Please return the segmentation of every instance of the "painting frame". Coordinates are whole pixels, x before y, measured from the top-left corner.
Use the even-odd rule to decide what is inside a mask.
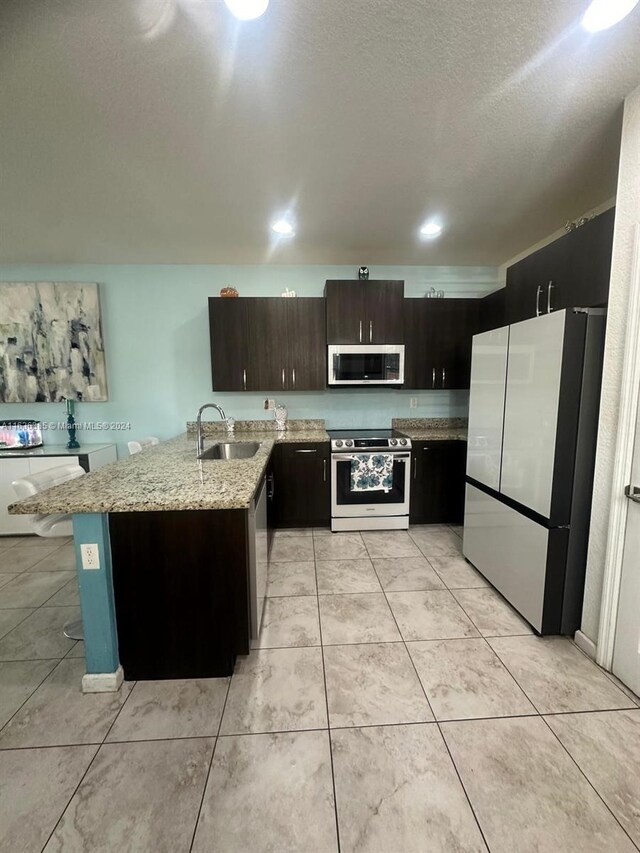
[[[69,399],[79,402],[106,402],[108,398],[106,361],[100,304],[99,284],[95,282],[69,282],[36,281],[30,282],[0,282],[0,403],[22,403],[59,402]]]

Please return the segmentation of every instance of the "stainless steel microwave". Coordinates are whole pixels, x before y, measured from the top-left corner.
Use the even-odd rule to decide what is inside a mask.
[[[362,345],[328,345],[328,382],[329,386],[350,385],[402,385],[404,381],[404,367],[405,345]]]

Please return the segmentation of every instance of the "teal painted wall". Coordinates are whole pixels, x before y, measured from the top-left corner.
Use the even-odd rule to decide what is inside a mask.
[[[302,296],[321,296],[326,278],[354,278],[358,270],[351,266],[93,265],[21,265],[0,267],[0,281],[95,281],[99,283],[109,389],[109,402],[77,405],[76,418],[79,422],[131,422],[131,431],[102,430],[78,432],[80,443],[117,442],[120,455],[126,452],[126,440],[152,434],[164,439],[183,432],[186,420],[193,420],[200,404],[214,400],[236,419],[271,417],[261,407],[266,393],[215,393],[211,391],[207,299],[226,285],[236,286],[242,296],[278,296],[287,286]],[[292,418],[325,418],[329,427],[367,427],[388,426],[392,417],[464,416],[467,412],[468,393],[463,391],[342,390],[270,394],[286,405]],[[404,279],[406,296],[421,297],[433,286],[449,297],[479,297],[499,287],[499,269],[485,267],[371,266],[371,278]],[[30,417],[53,422],[63,419],[63,405],[43,404],[0,404],[0,418]],[[66,441],[66,434],[47,433],[47,443]],[[409,410],[409,397],[418,396],[418,410]]]

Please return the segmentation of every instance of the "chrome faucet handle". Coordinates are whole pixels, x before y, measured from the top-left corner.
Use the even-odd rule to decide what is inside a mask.
[[[230,436],[234,435],[235,425],[235,420],[232,416],[225,419],[225,424],[227,432]]]

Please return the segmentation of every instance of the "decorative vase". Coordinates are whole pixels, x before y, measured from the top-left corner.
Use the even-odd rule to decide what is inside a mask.
[[[287,427],[287,423],[288,411],[286,407],[282,405],[276,405],[274,412],[274,414],[276,425],[276,430],[281,432],[285,431]]]

